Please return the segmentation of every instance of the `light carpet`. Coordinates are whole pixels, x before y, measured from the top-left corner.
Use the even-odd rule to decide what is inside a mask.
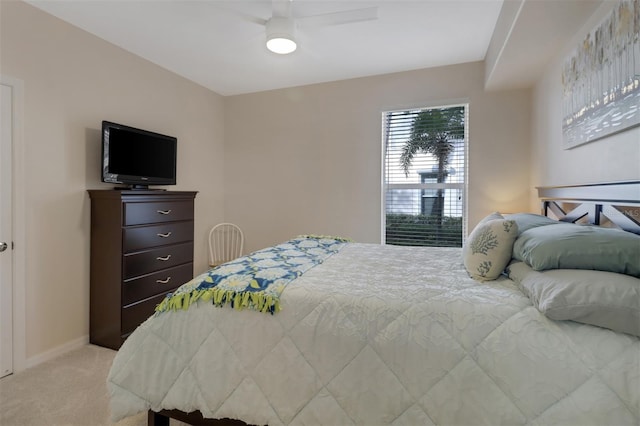
[[[55,425],[74,426],[144,426],[148,423],[146,412],[122,420],[116,423],[110,421],[106,378],[116,352],[109,349],[93,345],[88,345],[16,374],[0,379],[0,426],[51,426]],[[171,420],[171,426],[185,425],[184,423]]]

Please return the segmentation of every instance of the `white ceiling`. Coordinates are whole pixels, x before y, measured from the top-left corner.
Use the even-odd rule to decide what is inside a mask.
[[[265,48],[265,29],[262,23],[272,16],[272,0],[28,0],[31,4],[57,17],[222,95],[232,95],[388,73],[484,60],[504,0],[293,0],[292,7],[294,16],[307,16],[377,6],[379,19],[340,25],[305,25],[298,20],[297,33],[298,50],[289,55],[276,55]]]

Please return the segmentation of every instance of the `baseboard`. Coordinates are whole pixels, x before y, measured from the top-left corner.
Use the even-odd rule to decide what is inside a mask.
[[[89,343],[89,337],[90,336],[86,335],[79,338],[34,356],[27,359],[25,363],[25,369],[32,367],[55,358],[67,352],[77,349],[81,348]],[[15,374],[18,371],[14,371]]]

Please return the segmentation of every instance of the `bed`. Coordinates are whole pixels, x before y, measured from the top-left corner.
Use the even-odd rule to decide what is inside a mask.
[[[150,424],[169,424],[169,416],[193,424],[443,425],[624,424],[640,424],[640,202],[640,181],[609,184],[538,188],[545,215],[495,213],[484,218],[467,238],[464,249],[390,246],[354,243],[323,236],[303,236],[243,258],[232,268],[256,270],[256,262],[274,267],[273,255],[296,260],[291,268],[224,287],[215,270],[201,275],[160,304],[157,312],[130,335],[116,356],[107,380],[113,421],[148,410]],[[233,286],[265,288],[247,296]],[[270,274],[278,278],[266,284],[261,279]]]

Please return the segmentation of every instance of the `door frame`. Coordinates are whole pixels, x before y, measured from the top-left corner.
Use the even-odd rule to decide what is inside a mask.
[[[12,110],[13,114],[12,155],[12,234],[14,246],[13,250],[12,311],[13,329],[12,333],[13,361],[13,374],[23,370],[27,367],[26,358],[26,201],[25,167],[24,154],[24,135],[23,131],[24,119],[24,81],[0,73],[0,84],[12,87]]]

